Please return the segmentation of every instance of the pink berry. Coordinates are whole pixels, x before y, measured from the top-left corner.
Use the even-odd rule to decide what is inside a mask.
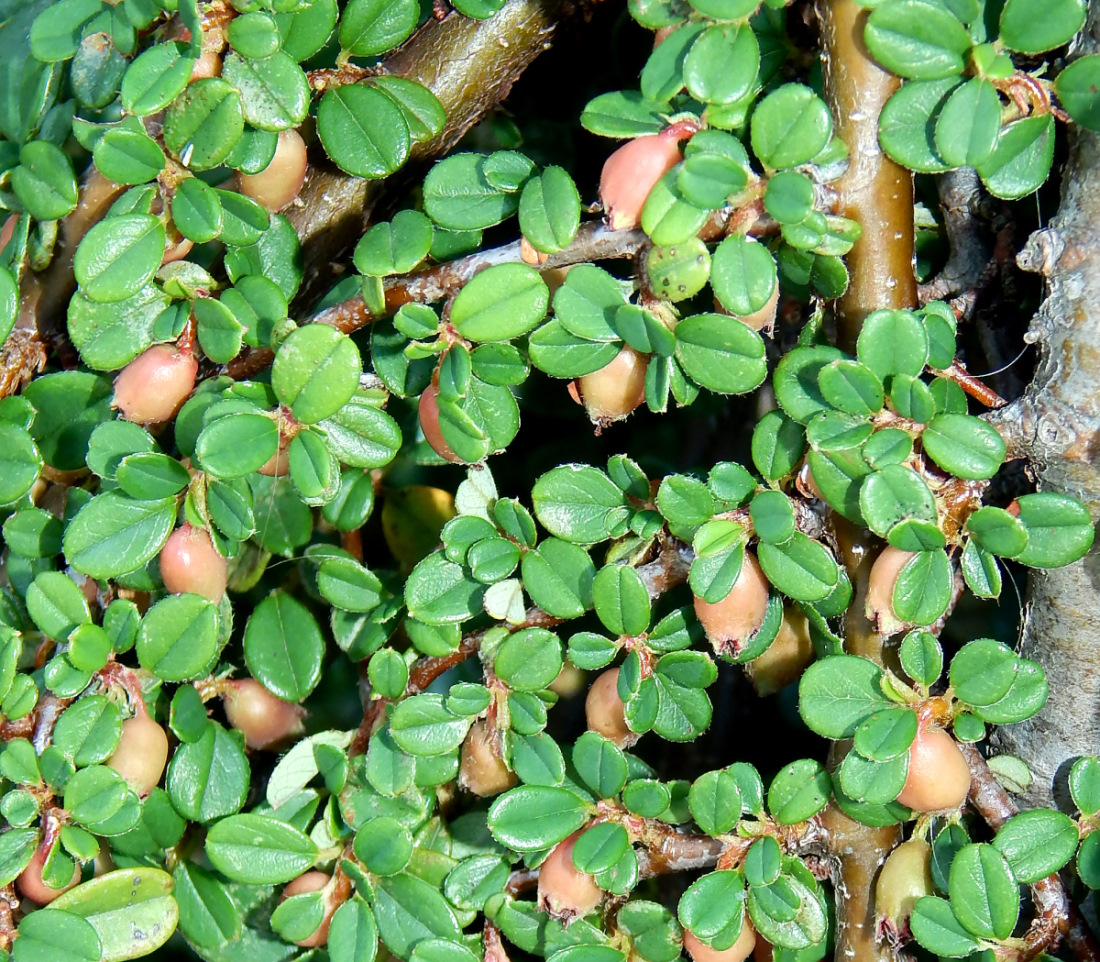
[[[682,122],[671,126],[659,133],[640,136],[623,145],[609,156],[602,169],[600,185],[600,196],[612,230],[634,229],[640,223],[641,213],[650,192],[663,175],[673,168],[682,158],[678,141],[690,138],[698,128],[694,123]]]
[[[238,172],[237,177],[240,192],[253,199],[269,211],[274,212],[284,208],[296,198],[304,182],[308,164],[306,145],[297,130],[289,129],[280,131],[273,159],[265,169],[255,174],[245,174]]]
[[[588,729],[596,732],[621,747],[628,747],[637,742],[639,736],[628,727],[625,717],[625,706],[618,693],[619,668],[614,668],[600,674],[589,690],[585,703],[585,712]]]
[[[144,706],[139,706],[138,713],[123,723],[121,737],[118,745],[106,764],[120,773],[132,789],[141,797],[145,797],[158,785],[166,765],[169,746],[167,736],[163,728],[148,716]]]
[[[593,912],[601,901],[603,893],[592,876],[577,869],[572,858],[575,843],[583,830],[578,830],[556,846],[539,867],[538,890],[538,908],[561,921],[568,922]]]
[[[247,678],[227,682],[221,694],[226,717],[230,725],[243,733],[248,747],[255,749],[267,749],[280,744],[289,738],[304,732],[303,720],[305,713],[301,707],[293,703],[279,698],[254,679]]]
[[[57,889],[49,887],[45,882],[42,875],[48,852],[45,842],[41,842],[36,849],[29,863],[15,881],[16,886],[24,897],[40,905],[46,905],[80,882],[80,865],[75,865],[71,879],[64,887]]]
[[[439,422],[439,414],[438,401],[439,389],[433,384],[429,384],[422,393],[419,401],[418,410],[419,419],[424,436],[430,447],[439,455],[449,461],[456,463],[464,463],[460,457],[451,449],[444,437]]]
[[[761,626],[766,612],[769,598],[769,584],[754,554],[746,551],[740,573],[728,595],[717,603],[709,603],[698,597],[694,600],[695,613],[702,624],[710,642],[719,653],[736,654]]]
[[[190,351],[179,351],[173,344],[159,344],[151,347],[128,364],[117,377],[114,384],[115,392],[112,406],[120,411],[125,418],[136,423],[145,425],[162,423],[173,418],[193,390],[198,370],[198,361]]]
[[[280,902],[296,895],[319,891],[325,888],[331,880],[331,876],[321,871],[311,870],[297,877],[285,886],[280,897]],[[331,919],[337,906],[326,901],[325,909],[321,923],[311,935],[297,942],[298,946],[308,948],[323,946],[327,943]]]
[[[971,783],[969,767],[954,738],[942,729],[929,727],[920,729],[909,749],[909,766],[906,782],[896,801],[918,812],[954,811],[960,808],[966,799]]]
[[[593,423],[604,424],[625,418],[645,401],[645,380],[649,356],[625,345],[618,355],[603,368],[575,380],[570,386],[572,395],[583,404]]]
[[[170,535],[160,553],[159,561],[162,580],[167,590],[172,593],[192,593],[202,595],[217,604],[227,589],[228,563],[216,550],[207,531],[185,522]]]

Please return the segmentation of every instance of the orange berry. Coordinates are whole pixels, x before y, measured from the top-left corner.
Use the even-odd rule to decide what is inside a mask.
[[[761,626],[766,612],[769,598],[769,584],[754,554],[746,550],[740,573],[728,595],[721,601],[711,604],[696,596],[694,603],[695,612],[716,652],[736,654]]]
[[[893,635],[905,628],[905,623],[898,618],[893,607],[893,593],[900,571],[916,555],[887,545],[876,559],[869,574],[867,595],[865,608],[867,617],[878,632],[884,635]]]
[[[166,766],[168,754],[168,740],[163,728],[149,717],[143,706],[139,706],[137,714],[123,722],[121,738],[114,752],[105,764],[119,772],[131,788],[141,797],[146,797],[159,782]]]
[[[247,747],[255,749],[267,749],[278,745],[290,737],[304,732],[303,719],[306,713],[300,706],[277,697],[259,682],[250,678],[227,681],[221,694],[226,717],[230,725],[244,733]]]
[[[953,737],[938,727],[920,729],[909,749],[909,766],[906,781],[897,801],[917,812],[955,811],[965,802],[970,786],[970,772],[966,760]]]
[[[173,344],[159,344],[151,347],[128,364],[115,379],[112,406],[120,411],[124,418],[142,425],[163,423],[173,418],[193,390],[198,370],[198,363],[192,352],[179,352]]]
[[[170,535],[160,553],[159,560],[161,576],[166,589],[172,593],[196,593],[217,604],[225,593],[228,574],[228,562],[216,550],[208,532],[204,529],[194,527],[186,522]]]
[[[269,211],[274,212],[283,209],[296,198],[303,185],[308,166],[307,148],[300,134],[294,128],[279,132],[276,149],[272,159],[265,169],[255,174],[237,173],[238,190],[251,198]]]
[[[572,852],[576,841],[584,829],[575,832],[556,846],[539,867],[538,890],[538,907],[555,918],[567,923],[594,911],[601,901],[603,893],[592,876],[577,869],[573,863]]]
[[[590,688],[585,700],[585,711],[588,729],[596,732],[621,747],[629,747],[637,741],[639,736],[630,729],[625,720],[625,706],[618,693],[617,685],[620,669],[614,668],[600,674]]]
[[[583,403],[592,423],[603,424],[625,418],[645,401],[645,380],[649,357],[624,344],[617,356],[603,368],[579,378],[570,384],[570,392],[574,399]]]

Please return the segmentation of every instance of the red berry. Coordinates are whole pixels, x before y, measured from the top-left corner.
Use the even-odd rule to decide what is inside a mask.
[[[924,839],[913,838],[894,849],[881,868],[875,887],[875,907],[878,937],[887,936],[895,946],[910,939],[909,921],[917,900],[934,892],[933,881],[930,870],[931,847]]]
[[[269,211],[274,212],[284,208],[296,198],[303,185],[308,165],[306,145],[297,130],[289,129],[280,131],[273,159],[265,169],[255,174],[245,174],[238,172],[237,177],[240,192],[253,199]]]
[[[919,730],[909,749],[909,766],[906,781],[897,801],[917,812],[955,811],[965,802],[970,786],[970,772],[966,760],[954,739],[945,730],[930,727]]]
[[[279,901],[283,901],[293,896],[319,891],[325,888],[331,880],[331,876],[321,871],[311,870],[295,878],[284,887]],[[328,939],[331,919],[337,907],[335,903],[326,899],[325,909],[321,924],[310,936],[295,943],[301,947],[311,948],[325,945]]]
[[[163,728],[152,719],[141,704],[136,715],[123,722],[121,738],[118,745],[106,764],[120,773],[131,788],[141,797],[148,795],[159,782],[166,766],[168,753],[168,740]]]
[[[517,776],[509,770],[498,753],[489,729],[484,721],[479,720],[472,725],[462,745],[458,782],[460,787],[478,796],[486,797],[498,794],[514,786],[517,782]]]
[[[582,403],[593,423],[604,424],[625,418],[645,401],[645,381],[649,355],[643,354],[625,344],[618,355],[603,368],[577,379],[570,384],[570,392],[574,398]]]
[[[301,707],[293,703],[279,698],[254,679],[247,678],[226,682],[221,694],[226,717],[230,725],[244,733],[247,746],[254,749],[266,749],[278,745],[290,737],[304,732],[303,720],[305,713]]]
[[[220,601],[226,590],[228,571],[228,561],[217,552],[207,531],[185,522],[170,535],[160,553],[159,560],[161,576],[166,589],[172,593],[193,593],[201,595],[216,603]]]
[[[443,436],[439,421],[438,396],[440,390],[433,384],[429,384],[422,393],[419,401],[418,410],[419,419],[425,439],[434,451],[446,460],[456,463],[465,463],[450,447]]]
[[[731,947],[719,950],[701,941],[688,928],[683,931],[683,946],[694,962],[742,962],[753,953],[757,940],[756,932],[746,913],[743,918],[741,931]]]
[[[123,368],[114,383],[115,392],[112,406],[120,411],[126,419],[144,425],[161,423],[172,419],[193,390],[198,370],[198,363],[192,352],[179,352],[173,344],[159,344],[151,347]]]
[[[625,706],[619,695],[617,686],[620,669],[616,668],[604,672],[596,679],[589,690],[585,703],[585,711],[588,728],[608,739],[620,747],[630,747],[641,737],[631,730],[625,721]]]
[[[578,830],[556,846],[539,867],[538,890],[538,908],[567,923],[594,911],[601,901],[603,893],[592,876],[582,872],[575,867],[572,857],[574,845],[583,830]]]
[[[709,603],[698,597],[694,598],[694,608],[710,642],[718,653],[737,654],[761,626],[766,612],[769,598],[769,584],[754,554],[746,550],[740,573],[728,595],[717,603]]]
[[[645,202],[656,183],[682,159],[678,141],[691,137],[697,128],[694,124],[677,124],[657,134],[644,135],[627,142],[610,155],[603,166],[600,183],[600,196],[612,230],[632,229],[638,226]]]
[[[80,866],[75,864],[71,879],[65,886],[59,889],[52,888],[45,884],[42,874],[48,852],[45,841],[39,844],[27,866],[14,882],[22,895],[40,905],[48,904],[80,882]]]
[[[910,560],[915,557],[914,553],[887,546],[876,559],[869,574],[867,595],[865,608],[867,617],[878,632],[884,635],[893,635],[905,628],[905,623],[898,618],[893,607],[893,592],[901,571]]]

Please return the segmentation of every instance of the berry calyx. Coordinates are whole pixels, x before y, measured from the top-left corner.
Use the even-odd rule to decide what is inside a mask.
[[[575,832],[556,846],[539,867],[538,890],[538,908],[566,924],[595,910],[603,897],[603,893],[592,876],[577,869],[573,862],[572,854],[576,840],[584,829]]]
[[[159,559],[160,573],[166,589],[172,593],[192,593],[202,595],[216,604],[225,593],[228,576],[228,562],[216,550],[209,534],[205,529],[194,527],[186,522],[170,535],[160,553]]]
[[[158,344],[149,348],[123,368],[115,380],[112,407],[118,409],[125,419],[143,425],[160,424],[173,418],[193,390],[198,370],[198,361],[190,350],[179,350],[173,344]]]
[[[268,749],[279,745],[291,737],[303,733],[305,712],[300,706],[277,697],[259,682],[250,678],[225,681],[220,692],[226,717],[230,725],[243,733],[247,747],[254,749]]]
[[[499,753],[491,731],[485,721],[477,720],[470,728],[461,748],[461,759],[458,777],[459,786],[475,795],[486,797],[498,794],[514,786],[519,781],[514,772],[510,771]]]

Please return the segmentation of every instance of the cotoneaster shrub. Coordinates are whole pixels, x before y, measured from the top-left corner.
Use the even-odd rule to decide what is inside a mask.
[[[958,358],[967,340],[949,303],[870,311],[851,350],[838,348],[831,307],[850,285],[846,257],[866,227],[837,212],[848,155],[821,92],[808,4],[767,0],[630,0],[638,89],[590,91],[608,65],[559,85],[588,100],[568,137],[534,109],[495,113],[447,156],[434,157],[451,121],[436,67],[485,56],[447,48],[462,31],[491,31],[527,0],[473,0],[424,6],[411,0],[40,0],[0,3],[0,335],[6,364],[0,408],[0,512],[4,542],[0,596],[0,955],[21,962],[183,957],[254,962],[283,960],[489,962],[532,956],[559,962],[742,962],[816,962],[852,936],[835,925],[844,853],[830,849],[829,818],[896,832],[874,888],[879,940],[945,957],[1024,956],[1021,885],[1049,885],[1060,869],[1097,888],[1100,760],[1080,758],[1067,776],[1076,813],[1024,811],[993,830],[964,812],[973,774],[1019,788],[1030,776],[1020,759],[979,755],[988,727],[1031,718],[1047,699],[1043,670],[994,637],[939,637],[962,595],[999,597],[1005,564],[1044,569],[1079,561],[1094,541],[1088,510],[1068,495],[1024,487]],[[974,167],[989,195],[1008,202],[1038,191],[1052,170],[1057,119],[1096,128],[1100,59],[1062,57],[1087,15],[1084,0],[880,0],[862,21],[866,49],[903,82],[880,114],[879,143],[893,160],[922,175]],[[762,697],[775,692],[808,755],[800,758],[761,724],[729,726],[741,665]],[[309,216],[331,200],[370,221],[353,250],[311,261]],[[888,640],[884,664],[849,650],[863,620]],[[504,60],[526,42],[517,31],[486,46]],[[342,176],[386,183],[368,204]],[[423,37],[432,66],[411,80]],[[942,240],[942,225],[923,222],[923,241]]]

